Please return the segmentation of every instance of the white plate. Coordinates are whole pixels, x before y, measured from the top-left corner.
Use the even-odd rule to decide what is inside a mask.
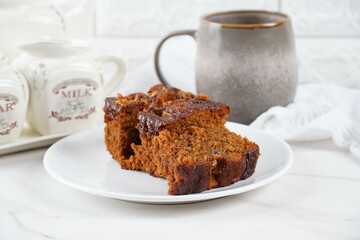
[[[117,162],[111,158],[105,147],[103,129],[99,128],[86,131],[69,136],[57,142],[49,148],[44,157],[44,166],[48,173],[57,180],[73,188],[92,194],[134,202],[164,204],[170,204],[192,202],[207,200],[236,194],[248,191],[265,185],[275,180],[285,173],[289,168],[292,162],[293,156],[291,149],[285,142],[278,138],[253,128],[240,124],[228,122],[227,126],[230,130],[247,137],[251,140],[256,142],[260,147],[261,156],[258,161],[255,174],[250,178],[225,187],[213,189],[200,193],[185,195],[173,196],[167,195],[167,180],[150,176],[147,172],[130,171],[121,169]]]
[[[24,126],[21,133],[19,137],[16,141],[0,145],[0,155],[3,155],[16,152],[28,150],[42,147],[49,146],[61,138],[62,138],[66,136],[70,134],[69,133],[65,134],[63,133],[59,134],[47,135],[41,135],[37,133],[28,127],[29,126]]]

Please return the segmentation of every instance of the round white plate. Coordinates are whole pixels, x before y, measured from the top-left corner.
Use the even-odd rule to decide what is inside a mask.
[[[167,195],[167,180],[151,176],[147,173],[143,172],[125,170],[121,169],[119,165],[110,155],[105,149],[103,128],[98,128],[85,131],[64,138],[54,144],[49,148],[44,157],[44,166],[48,173],[57,180],[65,184],[78,190],[97,195],[135,202],[163,204],[171,204],[201,201],[211,199],[242,193],[265,185],[275,180],[285,173],[289,168],[292,162],[293,156],[291,149],[284,141],[276,137],[250,127],[236,123],[228,122],[227,126],[230,130],[247,137],[259,145],[261,155],[258,161],[255,174],[250,178],[222,188],[217,188],[200,193],[185,195],[173,196]]]

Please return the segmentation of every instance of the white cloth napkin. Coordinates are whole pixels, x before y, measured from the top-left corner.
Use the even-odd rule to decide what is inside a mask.
[[[336,145],[342,148],[347,148],[351,153],[360,158],[360,89],[352,89],[332,84],[306,84],[304,85],[299,85],[296,96],[293,103],[285,107],[273,107],[258,117],[251,125],[267,132],[273,133],[285,140],[292,141],[311,141],[322,140],[331,138]]]

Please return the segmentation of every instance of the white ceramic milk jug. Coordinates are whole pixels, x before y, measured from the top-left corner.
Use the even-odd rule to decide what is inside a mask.
[[[7,62],[7,57],[0,52],[0,144],[10,142],[15,140],[19,137],[26,115],[29,94],[28,93],[28,86],[24,78],[10,66]]]
[[[114,56],[102,57],[98,59],[93,58],[89,52],[89,43],[78,40],[68,40],[52,39],[44,37],[27,37],[18,41],[18,45],[25,53],[14,60],[13,65],[20,70],[25,76],[29,84],[30,90],[30,101],[28,119],[29,125],[36,131],[43,135],[59,133],[68,133],[95,126],[99,123],[99,117],[102,116],[102,111],[105,96],[117,85],[122,81],[125,73],[125,65],[123,60]],[[108,80],[103,78],[102,64],[112,62],[116,64],[116,70],[112,77]]]

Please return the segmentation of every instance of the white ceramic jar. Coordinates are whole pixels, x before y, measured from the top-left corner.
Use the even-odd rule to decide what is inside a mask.
[[[30,101],[28,119],[29,125],[37,132],[44,135],[59,133],[68,133],[98,125],[102,110],[105,96],[116,86],[122,81],[125,73],[125,65],[123,60],[119,58],[111,56],[95,59],[89,52],[89,44],[83,41],[77,40],[63,40],[46,38],[28,37],[19,41],[18,45],[25,53],[14,60],[13,64],[16,68],[20,69],[28,81],[30,89]],[[117,70],[109,80],[104,79],[102,68],[103,63],[114,62]]]
[[[2,144],[14,141],[19,137],[24,121],[25,121],[28,103],[29,94],[28,91],[28,86],[24,78],[9,65],[7,61],[7,57],[0,52],[0,144]]]

